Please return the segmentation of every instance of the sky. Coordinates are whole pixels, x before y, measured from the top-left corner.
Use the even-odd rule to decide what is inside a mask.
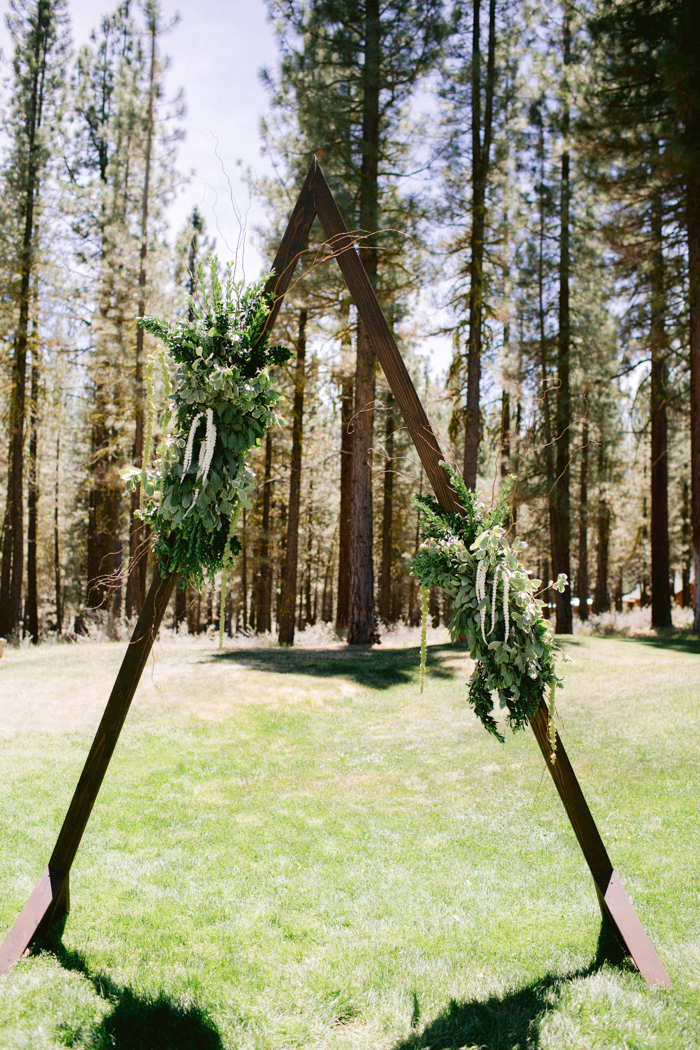
[[[182,125],[186,134],[178,149],[178,169],[190,178],[168,212],[174,232],[184,226],[195,203],[205,216],[208,232],[217,239],[217,251],[222,259],[229,258],[238,238],[238,226],[230,195],[243,215],[248,211],[247,224],[249,229],[265,218],[260,205],[250,200],[250,190],[241,177],[244,167],[260,173],[270,170],[260,154],[259,122],[267,107],[267,97],[258,73],[263,66],[274,68],[277,56],[276,41],[261,0],[161,0],[164,26],[180,20],[160,37],[159,52],[170,59],[165,82],[169,98],[183,90],[186,112]],[[113,12],[118,0],[69,0],[68,7],[75,50],[85,43],[103,15]],[[9,72],[13,46],[4,21],[9,5],[3,0],[0,38],[4,74]],[[246,246],[247,277],[256,277],[268,263],[259,256],[249,235]]]
[[[186,110],[182,125],[186,136],[178,147],[178,169],[190,178],[168,211],[173,235],[183,228],[195,204],[204,216],[208,233],[216,239],[217,254],[222,261],[232,258],[240,234],[236,211],[244,217],[248,235],[245,240],[245,276],[247,280],[260,276],[272,263],[262,258],[255,245],[254,227],[265,223],[264,209],[251,195],[242,173],[249,168],[258,175],[273,174],[269,161],[261,155],[260,122],[268,107],[268,97],[259,77],[263,66],[275,70],[278,55],[275,37],[263,0],[160,0],[164,26],[177,22],[160,36],[159,52],[170,59],[165,81],[168,96],[174,98],[182,88]],[[113,11],[118,0],[67,0],[75,49],[86,43],[101,17]],[[448,339],[426,339],[421,351],[432,356],[432,367],[442,372],[449,362],[451,347]],[[3,74],[11,72],[12,43],[4,21],[9,2],[0,0],[3,17],[0,32]]]

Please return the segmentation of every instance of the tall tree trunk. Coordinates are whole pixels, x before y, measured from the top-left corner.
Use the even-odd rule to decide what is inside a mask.
[[[392,603],[393,534],[394,431],[395,427],[394,402],[393,396],[389,390],[387,397],[387,409],[385,419],[385,459],[382,528],[382,548],[379,591],[379,616],[385,625],[391,623]]]
[[[554,578],[563,573],[570,582],[570,436],[571,414],[570,373],[570,295],[569,291],[570,269],[570,154],[566,147],[569,131],[569,104],[567,99],[564,104],[562,130],[565,146],[561,161],[560,204],[560,241],[557,366],[558,387],[556,402],[556,474],[552,496],[553,519],[551,523],[552,545],[552,569]],[[555,591],[555,633],[571,634],[573,630],[570,583],[562,593]],[[571,39],[568,12],[564,15],[563,40],[565,70],[570,63],[570,47]]]
[[[596,581],[592,609],[594,615],[609,611],[609,585],[608,576],[609,554],[609,541],[612,516],[610,507],[604,491],[605,463],[602,434],[598,452],[597,474],[599,491],[596,520],[597,541],[596,564]]]
[[[353,440],[350,557],[348,644],[371,645],[377,638],[374,598],[372,472],[371,463],[373,435],[375,355],[361,321],[357,331],[357,352],[355,386],[355,422]],[[381,28],[379,0],[366,0],[364,34],[362,154],[360,174],[360,194],[359,215],[361,228],[371,234],[378,230],[378,165],[380,134],[380,40]],[[373,287],[377,289],[377,257],[374,239],[370,237],[363,241],[360,254],[364,268]]]
[[[688,180],[686,194],[687,235],[688,243],[690,378],[690,440],[691,462],[691,533],[694,573],[694,616],[693,631],[700,635],[700,174],[696,160],[691,176]]]
[[[589,579],[588,560],[588,474],[589,452],[589,432],[588,421],[584,418],[582,425],[582,443],[580,465],[579,512],[578,572],[578,584],[579,614],[580,620],[585,622],[588,618]]]
[[[681,585],[681,607],[690,607],[691,603],[690,578],[690,572],[692,561],[692,554],[690,520],[691,516],[690,507],[690,488],[687,478],[683,478],[681,485],[681,548],[682,552]]]
[[[37,565],[37,515],[38,493],[38,463],[37,459],[38,447],[39,384],[38,339],[35,327],[32,351],[32,361],[29,424],[30,431],[29,450],[27,503],[28,507],[27,566],[27,592],[26,596],[24,633],[31,635],[33,644],[38,644],[39,640]]]
[[[650,384],[651,458],[650,468],[651,486],[651,627],[662,628],[671,627],[670,562],[668,517],[667,385],[665,314],[665,282],[663,248],[663,219],[661,195],[657,191],[652,199],[651,220],[650,329],[651,371]]]
[[[553,536],[552,525],[554,517],[553,496],[555,479],[550,399],[549,394],[550,379],[549,372],[549,346],[546,332],[545,291],[545,277],[544,273],[546,230],[545,173],[545,138],[544,123],[539,107],[533,107],[532,116],[538,127],[538,159],[539,167],[538,204],[538,255],[537,272],[538,294],[537,310],[538,326],[538,349],[542,394],[542,428],[543,432],[542,451],[544,463],[550,538],[550,551],[553,546]],[[546,614],[549,619],[549,604],[552,592],[547,586],[549,575],[549,563],[547,559],[547,568],[542,577],[545,586],[542,595],[543,600],[548,604]]]
[[[4,526],[2,570],[0,574],[0,634],[8,636],[18,631],[22,613],[22,589],[24,570],[23,493],[25,404],[26,392],[26,358],[30,304],[30,286],[34,261],[36,236],[35,205],[39,189],[42,146],[38,139],[44,102],[47,54],[46,50],[54,18],[54,11],[45,5],[37,10],[33,46],[33,59],[23,128],[27,143],[27,168],[22,194],[23,235],[18,257],[19,283],[18,318],[14,336],[9,418],[10,428],[7,503]]]
[[[179,578],[175,589],[174,604],[174,622],[173,624],[175,633],[179,633],[181,624],[185,621],[187,612],[186,595],[186,589],[181,586],[182,582]]]
[[[360,324],[358,328],[358,339],[352,479],[352,530],[351,537],[349,622],[347,639],[349,645],[372,645],[378,640],[374,598],[372,464],[375,366],[374,355],[371,351],[364,326]]]
[[[409,626],[417,626],[421,621],[421,602],[418,597],[420,593],[416,577],[411,574],[409,578],[408,611],[408,620]],[[415,558],[418,552],[420,544],[421,528],[421,521],[420,512],[416,509],[416,524],[413,557]],[[423,467],[421,464],[419,486],[419,495],[423,495]]]
[[[261,547],[260,590],[260,608],[258,618],[258,631],[265,632],[270,632],[272,628],[271,612],[272,608],[272,563],[270,557],[270,527],[272,492],[272,454],[273,450],[272,433],[269,429],[266,434],[265,455]]]
[[[118,524],[120,491],[116,481],[116,464],[113,449],[114,437],[108,420],[110,392],[105,387],[105,383],[98,378],[95,389],[92,434],[92,451],[90,469],[92,483],[89,495],[87,548],[87,579],[86,608],[111,608],[114,591],[114,576],[117,565],[117,553],[119,546]]]
[[[511,429],[510,406],[510,396],[507,390],[503,388],[501,402],[501,435],[500,458],[500,475],[503,482],[509,474],[509,468],[511,448]]]
[[[471,77],[472,141],[472,199],[471,214],[469,314],[469,336],[467,360],[467,393],[465,411],[464,480],[469,488],[475,489],[478,465],[480,389],[483,310],[483,269],[486,204],[486,189],[490,164],[495,76],[495,0],[490,0],[489,9],[488,49],[483,132],[482,138],[481,103],[482,86],[481,77],[480,0],[473,0],[472,61]]]
[[[56,619],[56,631],[59,637],[62,633],[63,614],[62,585],[60,565],[59,505],[60,487],[60,429],[56,439],[55,483],[54,494],[54,576]]]
[[[307,503],[306,544],[306,554],[304,574],[304,586],[303,591],[304,603],[303,626],[313,625],[315,621],[312,603],[313,552],[314,537],[313,498],[313,479],[310,479]]]
[[[247,630],[248,626],[248,584],[247,561],[247,535],[246,524],[247,512],[244,506],[242,518],[241,553],[240,557],[241,575],[241,606],[243,631]]]
[[[287,514],[286,552],[283,570],[279,622],[279,644],[292,645],[294,641],[297,588],[298,546],[302,461],[304,397],[306,374],[306,330],[308,311],[303,307],[299,313],[292,432],[292,448],[290,470],[290,487]]]
[[[354,429],[352,425],[354,393],[354,381],[352,376],[346,376],[342,378],[341,393],[341,436],[340,487],[338,576],[336,622],[336,629],[339,633],[348,627],[350,584],[350,556],[352,477],[352,462]]]
[[[148,223],[151,161],[153,132],[156,64],[156,36],[157,32],[155,8],[151,6],[148,26],[151,44],[144,180],[142,196],[138,318],[144,318],[146,303],[146,264],[148,244]],[[140,484],[132,494],[130,514],[130,563],[126,597],[126,613],[128,617],[140,614],[145,597],[148,559],[146,555],[145,544],[147,540],[146,531],[142,522],[136,515],[140,502]],[[143,374],[144,330],[137,325],[136,334],[134,379],[135,414],[135,425],[132,461],[135,466],[142,467],[144,444],[145,414]]]
[[[323,623],[328,624],[332,623],[333,617],[333,572],[336,534],[334,533],[332,538],[324,575],[324,582],[322,596],[322,609],[321,618]]]

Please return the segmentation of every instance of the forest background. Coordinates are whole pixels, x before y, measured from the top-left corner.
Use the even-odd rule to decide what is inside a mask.
[[[278,56],[261,74],[269,102],[259,136],[267,175],[247,179],[262,221],[246,230],[247,200],[230,196],[230,217],[212,231],[195,205],[180,228],[172,227],[173,199],[198,198],[177,166],[183,119],[180,99],[167,93],[167,36],[197,29],[171,23],[152,0],[120,4],[96,24],[89,45],[72,47],[68,6],[59,0],[12,0],[8,17],[12,54],[2,98],[0,276],[0,506],[1,510],[0,636],[37,641],[99,630],[120,637],[145,599],[148,538],[138,516],[139,493],[126,496],[119,470],[144,458],[148,390],[162,401],[164,376],[138,317],[186,314],[199,260],[206,262],[222,235],[244,278],[243,238],[253,238],[261,259],[272,260],[312,156],[318,156],[442,445],[469,485],[496,494],[508,473],[517,474],[508,526],[528,543],[526,565],[544,582],[566,572],[572,586],[549,597],[556,632],[630,605],[649,606],[654,629],[700,620],[700,348],[700,14],[691,0],[603,0],[582,4],[489,0],[452,4],[423,0],[267,0]],[[351,643],[371,644],[383,625],[420,621],[420,592],[406,565],[421,541],[412,495],[426,488],[422,470],[343,282],[315,226],[300,280],[285,299],[276,334],[295,354],[273,377],[285,395],[286,427],[270,432],[255,456],[256,489],[239,531],[243,549],[226,597],[226,631],[269,632],[287,644],[308,625],[327,623]],[[174,629],[196,633],[218,623],[218,579],[199,592],[177,590],[171,615]],[[443,372],[422,353],[427,340],[449,350]],[[450,611],[437,590],[429,596],[433,625],[446,621]],[[156,457],[168,435],[156,424],[151,453]],[[225,84],[227,68],[210,71]]]

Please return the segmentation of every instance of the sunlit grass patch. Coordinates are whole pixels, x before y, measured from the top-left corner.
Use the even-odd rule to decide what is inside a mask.
[[[600,919],[591,879],[530,732],[509,738],[503,747],[485,735],[465,705],[468,654],[438,644],[431,648],[426,693],[418,695],[418,648],[381,650],[235,648],[219,654],[212,643],[163,641],[145,674],[75,864],[71,883],[73,910],[51,951],[22,961],[0,986],[0,1046],[351,1047],[693,1047],[700,1044],[698,922],[698,651],[632,640],[577,637],[566,645],[574,659],[559,701],[562,734],[618,872],[675,984],[671,991],[654,991],[599,945]],[[124,646],[103,643],[10,654],[0,667],[5,700],[0,701],[0,837],[0,924],[8,929],[46,862],[91,740],[86,708],[96,722]],[[63,726],[51,692],[55,680],[70,698]],[[27,683],[24,724],[15,707]]]

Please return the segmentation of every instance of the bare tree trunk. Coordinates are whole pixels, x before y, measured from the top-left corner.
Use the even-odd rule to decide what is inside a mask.
[[[248,545],[247,540],[246,522],[247,514],[246,508],[244,506],[242,518],[241,553],[240,557],[241,571],[241,599],[243,630],[247,630],[248,626],[248,584],[247,561],[247,549]]]
[[[350,563],[350,591],[348,639],[349,645],[372,645],[378,640],[374,597],[372,467],[375,361],[363,324],[358,324],[358,339],[352,481],[352,525]]]
[[[305,610],[304,617],[304,626],[315,624],[315,618],[312,603],[313,550],[314,536],[313,507],[313,480],[310,480],[307,505],[306,554],[304,576],[304,586],[303,590]]]
[[[539,166],[538,211],[539,224],[538,235],[538,264],[537,268],[538,300],[537,304],[539,361],[542,390],[542,426],[543,432],[542,453],[544,461],[551,551],[554,544],[552,523],[554,519],[553,495],[555,479],[550,400],[549,395],[550,378],[549,373],[549,347],[547,338],[544,294],[545,280],[544,270],[546,229],[545,176],[545,143],[544,124],[539,107],[533,107],[532,118],[538,125],[538,158]],[[547,586],[549,575],[549,560],[542,578],[544,585],[542,598],[547,604],[546,616],[550,618],[548,605],[551,600],[551,591]]]
[[[556,403],[556,473],[552,497],[552,570],[554,579],[563,572],[571,580],[570,559],[570,436],[571,414],[570,373],[570,295],[569,290],[570,266],[570,152],[565,148],[561,161],[560,202],[560,240],[557,369],[558,387]],[[556,611],[555,634],[571,634],[573,630],[570,581],[562,593],[555,591],[555,607]],[[571,38],[568,11],[564,14],[563,41],[565,70],[570,63],[570,46]],[[565,145],[569,131],[569,99],[564,102],[562,129]]]
[[[156,37],[157,31],[155,9],[150,8],[149,31],[151,44],[144,180],[142,202],[138,318],[144,317],[146,302],[146,264],[148,244],[148,224],[151,158],[153,133],[156,65]],[[136,515],[140,501],[140,484],[132,494],[130,517],[130,563],[126,597],[126,613],[128,617],[141,612],[146,592],[146,578],[148,561],[144,547],[147,540],[146,531],[142,522]],[[136,337],[134,381],[135,405],[135,424],[133,454],[133,464],[140,468],[143,464],[145,417],[143,370],[144,330],[137,325]]]
[[[355,420],[353,440],[350,556],[348,644],[371,645],[377,639],[374,597],[372,472],[371,463],[373,435],[375,355],[361,321],[357,330],[357,350],[355,384]],[[378,230],[378,164],[380,133],[381,21],[379,0],[366,0],[364,30],[362,158],[360,172],[360,227],[371,234]],[[363,241],[360,254],[364,268],[373,287],[377,289],[377,255],[374,239],[370,237]]]
[[[269,429],[266,434],[265,455],[261,548],[260,587],[260,609],[258,617],[258,630],[262,632],[270,632],[272,628],[271,610],[272,606],[272,565],[270,557],[270,525],[272,490],[272,434]]]
[[[335,532],[332,538],[324,575],[324,583],[322,597],[322,613],[321,615],[323,623],[328,624],[332,623],[333,617],[333,570],[336,536]]]
[[[60,464],[60,429],[56,439],[56,456],[54,502],[54,575],[56,618],[56,630],[58,635],[62,634],[63,613],[62,584],[60,565],[59,526]]]
[[[650,387],[651,457],[650,469],[651,481],[651,627],[662,628],[671,627],[670,562],[668,519],[668,454],[667,431],[667,380],[665,314],[665,282],[663,248],[663,218],[661,197],[658,191],[652,199],[651,225],[652,245],[650,312],[651,318],[650,331],[651,367]]]
[[[385,459],[382,528],[382,549],[379,590],[379,616],[387,626],[391,621],[392,604],[393,526],[394,436],[395,422],[393,394],[389,391],[387,395],[385,423]]]
[[[409,579],[408,610],[408,620],[409,626],[417,626],[421,620],[421,603],[418,597],[419,592],[417,580],[415,576],[411,575]],[[420,513],[416,508],[416,525],[413,557],[417,555],[420,543]],[[423,468],[421,464],[419,487],[419,494],[422,495],[423,485]]]
[[[688,244],[690,373],[690,439],[691,461],[691,537],[694,571],[694,616],[693,631],[700,635],[700,176],[696,160],[692,175],[688,180],[686,193],[687,234]]]
[[[25,606],[25,634],[31,635],[33,644],[38,644],[39,640],[37,568],[37,515],[38,493],[38,464],[37,460],[38,444],[39,390],[39,370],[36,328],[35,323],[35,337],[32,349],[32,361],[29,424],[30,429],[27,500],[28,504],[27,571],[27,590]]]
[[[189,582],[185,591],[185,600],[188,631],[190,636],[194,636],[198,633],[199,627],[198,616],[197,593]]]
[[[174,621],[174,627],[175,633],[179,633],[180,625],[185,621],[187,612],[186,597],[186,588],[183,588],[181,579],[178,579],[175,590]]]
[[[336,629],[339,633],[347,628],[349,611],[350,577],[350,550],[352,483],[352,463],[354,428],[352,428],[354,385],[353,377],[347,376],[342,379],[341,394],[341,426],[340,499],[339,524],[338,587],[336,619]]]
[[[681,546],[682,550],[681,587],[681,605],[685,608],[691,606],[690,575],[692,560],[691,533],[690,524],[690,488],[687,478],[683,478],[681,485]]]
[[[44,101],[48,37],[50,26],[46,11],[38,11],[34,35],[35,45],[24,127],[27,143],[27,168],[22,194],[22,211],[24,219],[23,237],[18,259],[19,281],[19,313],[14,338],[9,419],[10,427],[7,502],[4,526],[2,569],[0,573],[0,634],[8,636],[19,630],[22,613],[22,589],[24,570],[23,495],[25,402],[26,392],[26,359],[30,305],[30,288],[35,252],[36,230],[34,215],[36,198],[39,190],[41,159],[41,145],[38,140]]]
[[[589,434],[588,421],[584,418],[582,426],[582,443],[580,467],[579,512],[578,573],[579,617],[581,621],[587,621],[589,613],[588,607],[589,589],[588,550],[588,477],[589,449]]]
[[[609,543],[612,513],[603,489],[605,465],[603,443],[601,438],[598,454],[598,480],[599,492],[596,523],[597,535],[596,580],[592,609],[593,614],[598,614],[609,611],[609,587],[608,576],[609,554]]]
[[[475,489],[478,465],[480,388],[483,311],[483,269],[486,204],[486,189],[490,164],[495,76],[495,0],[490,0],[487,69],[485,92],[485,104],[482,142],[481,109],[481,71],[480,0],[473,0],[472,75],[471,103],[472,113],[472,182],[470,284],[468,304],[469,312],[469,337],[467,361],[467,393],[465,411],[464,478],[468,488]]]
[[[297,587],[298,547],[302,462],[304,399],[306,375],[306,330],[308,311],[303,307],[299,313],[292,433],[292,448],[290,470],[290,485],[287,516],[286,550],[282,581],[279,622],[279,644],[290,645],[294,642]]]

